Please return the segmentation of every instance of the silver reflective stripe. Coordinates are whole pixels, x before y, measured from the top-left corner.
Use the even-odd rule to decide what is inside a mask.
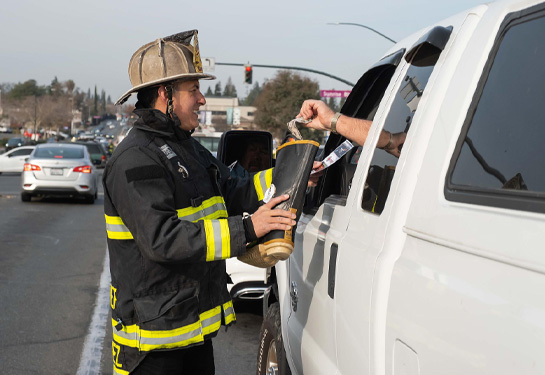
[[[212,227],[213,227],[214,242],[215,248],[214,247],[215,254],[214,252],[215,259],[222,259],[222,250],[223,246],[222,241],[222,237],[221,224],[219,220],[211,220]]]
[[[121,224],[110,224],[106,223],[106,227],[107,231],[116,232],[129,232],[128,228],[125,225]]]
[[[213,205],[202,210],[195,212],[195,213],[184,216],[179,216],[180,219],[183,220],[194,222],[205,217],[214,213],[221,210],[226,212],[226,206],[222,203],[217,203]]]
[[[135,325],[124,327],[124,330],[117,331],[114,326],[113,331],[114,340],[119,344],[131,347],[138,348],[143,351],[153,350],[162,347],[179,347],[191,344],[196,341],[192,339],[202,336],[202,330],[200,322],[193,323],[194,328],[191,330],[187,330],[192,325],[168,331],[152,331],[139,329],[139,327]],[[127,329],[133,332],[126,332]],[[171,345],[173,344],[182,344],[180,345]],[[179,333],[174,332],[186,331]]]
[[[224,315],[227,316],[235,313],[234,309],[232,305],[224,309]]]
[[[181,334],[173,336],[163,337],[148,337],[142,336],[140,339],[140,343],[142,350],[146,350],[148,345],[153,347],[171,344],[182,342],[186,341],[201,335],[202,331],[200,325],[197,329]]]
[[[268,188],[266,178],[266,172],[268,171],[262,171],[259,175],[259,179],[263,195],[264,196]]]
[[[218,311],[218,313],[206,319],[203,319],[201,322],[204,330],[209,327],[220,322],[221,320],[221,315]]]
[[[137,342],[139,337],[136,331],[132,332],[126,332],[122,330],[117,331],[114,326],[113,328],[113,336],[118,338],[116,341],[123,344],[125,343],[125,340],[133,341]],[[128,345],[131,346],[133,345]]]

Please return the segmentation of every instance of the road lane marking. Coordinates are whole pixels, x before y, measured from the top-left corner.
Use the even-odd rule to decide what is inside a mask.
[[[79,366],[77,371],[77,375],[99,375],[104,341],[106,333],[106,324],[108,319],[109,309],[110,279],[108,250],[106,247],[106,255],[103,264],[103,270],[100,279],[100,283],[96,301],[88,333],[85,339],[82,352]]]

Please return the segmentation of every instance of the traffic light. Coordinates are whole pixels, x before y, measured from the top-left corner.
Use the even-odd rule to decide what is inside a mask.
[[[245,65],[244,78],[244,83],[248,84],[252,84],[252,72],[253,74],[252,66],[250,65]]]

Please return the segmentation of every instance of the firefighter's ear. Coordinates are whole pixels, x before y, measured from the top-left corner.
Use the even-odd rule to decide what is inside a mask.
[[[162,85],[157,88],[158,92],[158,99],[160,99],[166,102],[168,99],[168,95],[166,89],[164,85]]]

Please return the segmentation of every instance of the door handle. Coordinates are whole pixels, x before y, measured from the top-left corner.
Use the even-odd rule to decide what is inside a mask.
[[[335,284],[336,270],[336,263],[338,251],[338,244],[334,242],[331,246],[330,253],[329,267],[328,274],[328,293],[329,297],[333,299],[334,297]]]

